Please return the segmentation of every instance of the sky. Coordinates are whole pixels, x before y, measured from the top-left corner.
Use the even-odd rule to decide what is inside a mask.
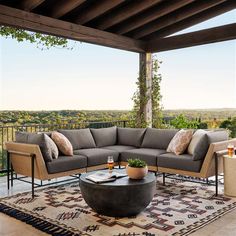
[[[70,45],[74,46],[73,50],[53,48],[46,50],[40,50],[34,44],[26,43],[19,43],[11,39],[0,38],[0,110],[56,110],[67,109],[90,110],[125,110],[132,109],[132,96],[136,89],[136,83],[138,75],[139,55],[136,53],[89,44],[70,41]],[[168,51],[155,54],[158,59],[162,61],[160,72],[162,74],[161,91],[163,97],[162,102],[164,109],[231,108],[236,108],[236,40]],[[236,10],[234,10],[178,33],[188,32],[236,22]]]

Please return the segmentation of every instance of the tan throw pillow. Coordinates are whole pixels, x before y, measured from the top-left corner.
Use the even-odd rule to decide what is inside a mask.
[[[171,152],[176,154],[177,155],[181,155],[179,154],[185,153],[184,152],[188,146],[191,140],[193,133],[193,131],[191,130],[186,130],[180,129],[182,130],[178,131],[172,139],[167,148],[167,152]]]
[[[61,153],[62,153],[67,156],[73,156],[73,149],[72,145],[68,139],[62,134],[58,132],[54,131],[53,133],[52,131],[51,137],[52,139],[56,144]]]

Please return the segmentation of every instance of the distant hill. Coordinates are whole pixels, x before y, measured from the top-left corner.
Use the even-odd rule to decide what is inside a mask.
[[[68,123],[75,123],[85,121],[94,121],[129,120],[130,118],[130,110],[59,110],[61,111],[56,110],[54,111],[0,111],[0,124],[42,124]],[[168,110],[163,110],[163,116],[166,120],[170,120],[179,115],[182,114],[189,118],[195,119],[196,118],[201,118],[202,121],[210,121],[215,120],[222,121],[229,118],[236,117],[236,108],[222,108],[218,109],[190,109]]]
[[[203,120],[209,120],[216,119],[220,120],[229,118],[230,117],[236,117],[236,108],[221,108],[217,109],[187,109],[169,110],[163,110],[163,116],[171,117],[175,117],[181,114],[183,114],[188,117],[195,118],[200,118]]]

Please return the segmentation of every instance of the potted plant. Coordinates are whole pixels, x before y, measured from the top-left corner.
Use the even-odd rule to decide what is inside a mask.
[[[145,161],[138,159],[128,159],[128,165],[126,167],[126,171],[129,177],[129,178],[134,179],[142,179],[147,175],[148,171],[147,165]]]

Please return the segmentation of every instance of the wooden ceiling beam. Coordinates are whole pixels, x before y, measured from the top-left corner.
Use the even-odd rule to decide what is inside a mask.
[[[47,34],[74,40],[84,42],[105,46],[136,52],[144,52],[144,42],[137,40],[107,32],[105,32],[91,28],[75,24],[52,18],[32,13],[9,7],[0,4],[0,24],[5,25],[21,28],[31,31]]]
[[[22,0],[19,5],[20,9],[27,11],[31,11],[45,1],[46,0]]]
[[[190,27],[217,16],[223,14],[236,8],[236,2],[235,0],[231,0],[223,3],[207,10],[191,17],[179,22],[174,24],[159,31],[150,36],[149,40],[152,40],[168,36]]]
[[[133,38],[138,39],[142,38],[154,32],[173,24],[177,22],[185,19],[203,11],[219,4],[226,1],[227,0],[209,0],[207,1],[196,1],[196,3],[191,4],[188,8],[188,6],[184,9],[180,10],[175,13],[166,16],[162,18],[164,19],[159,19],[148,24],[141,28],[136,30],[137,31],[133,33],[132,32],[130,36]]]
[[[142,1],[132,1],[127,5],[120,9],[116,11],[111,13],[111,16],[108,16],[101,20],[97,23],[96,28],[100,29],[101,30],[105,30],[111,27],[112,26],[117,24],[140,12],[149,8],[162,1],[163,0],[144,0]]]
[[[51,13],[51,17],[55,18],[59,18],[63,16],[77,7],[84,3],[87,0],[65,0],[63,1],[58,1],[58,3],[54,4],[53,9]]]
[[[188,4],[193,2],[195,0],[177,0],[179,1],[174,1],[174,2],[170,4],[170,2],[162,2],[165,4],[162,4],[156,8],[149,11],[143,14],[142,17],[138,17],[135,19],[133,19],[128,22],[124,22],[115,32],[115,33],[120,34],[124,34],[129,32],[148,23],[161,17],[184,6]]]
[[[98,1],[92,4],[91,5],[88,10],[81,13],[75,18],[74,22],[81,25],[86,23],[103,14],[115,7],[124,2],[125,0],[105,0],[101,1]]]
[[[236,39],[236,23],[232,23],[234,24],[230,24],[226,25],[198,31],[193,32],[170,37],[153,40],[146,42],[146,51],[148,52],[152,52],[152,53],[171,50],[201,45],[206,44],[219,42],[223,41]]]

